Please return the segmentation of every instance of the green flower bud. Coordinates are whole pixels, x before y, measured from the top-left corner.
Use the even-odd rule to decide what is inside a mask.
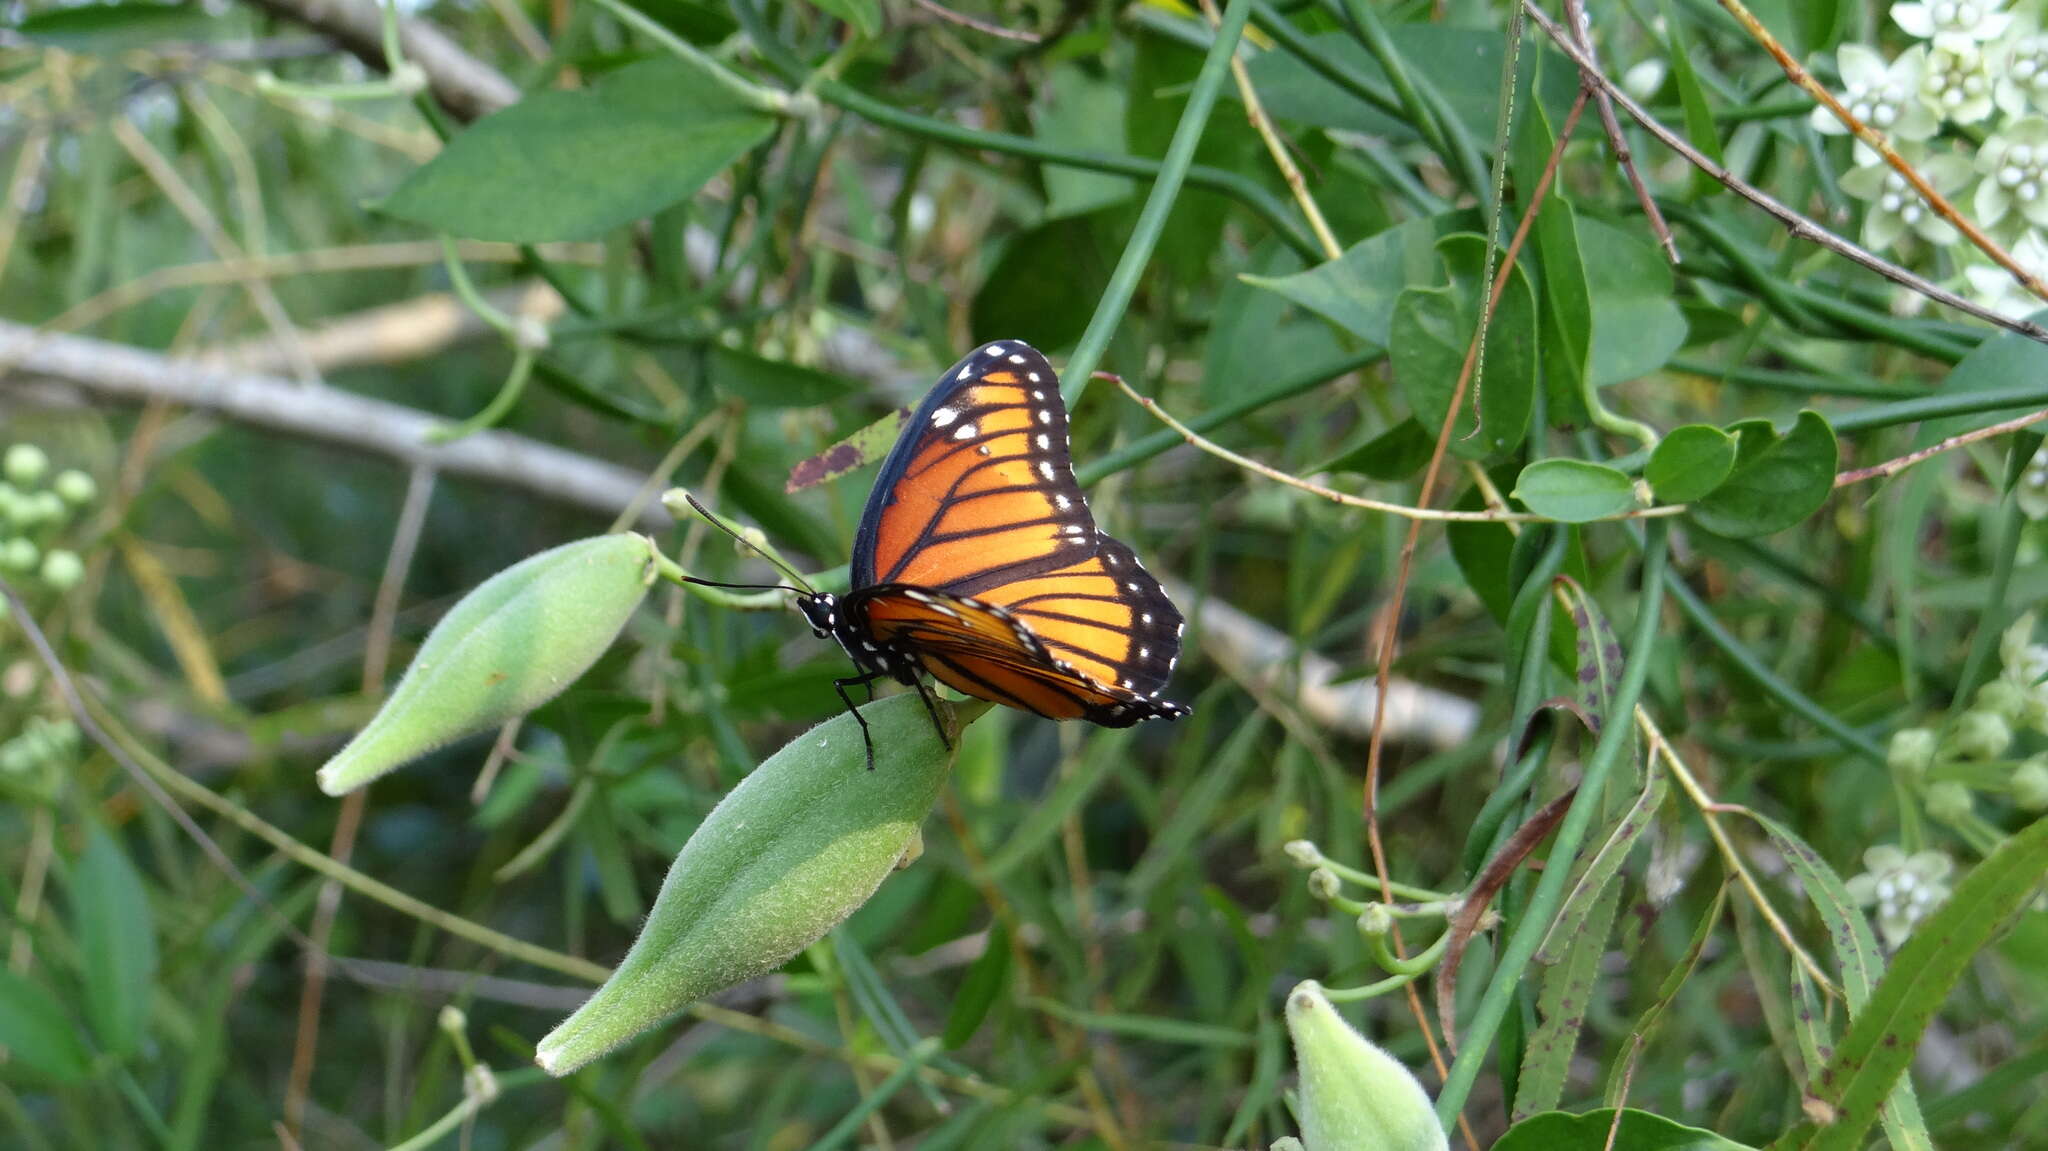
[[[90,504],[97,498],[98,492],[96,482],[88,473],[74,469],[61,472],[52,484],[53,491],[67,503],[80,507]]]
[[[1367,905],[1357,918],[1356,927],[1361,934],[1368,937],[1383,937],[1393,928],[1394,922],[1391,911],[1385,904],[1376,902]]]
[[[75,553],[60,549],[53,549],[44,557],[40,571],[41,578],[44,584],[53,590],[60,592],[69,591],[81,582],[85,574],[85,567],[81,559]]]
[[[2015,771],[2011,780],[2011,794],[2015,803],[2025,810],[2040,811],[2048,808],[2048,752],[2030,758],[2021,764]]]
[[[1444,1151],[1449,1145],[1424,1088],[1403,1065],[1358,1034],[1336,1011],[1317,982],[1307,980],[1296,986],[1287,999],[1286,1016],[1300,1075],[1300,1114],[1306,1151]]]
[[[1955,781],[1944,781],[1931,785],[1927,790],[1925,802],[1927,812],[1930,817],[1941,822],[1952,823],[1965,819],[1970,815],[1973,807],[1973,797],[1967,786]]]
[[[2010,725],[2021,713],[2025,703],[2025,692],[2018,685],[2003,679],[1993,679],[1980,686],[1973,705],[1973,711],[1995,715]]]
[[[22,497],[23,513],[29,525],[46,524],[55,525],[64,523],[68,517],[68,510],[59,496],[52,491],[38,491]]]
[[[1308,890],[1315,898],[1326,901],[1336,898],[1341,892],[1341,880],[1334,871],[1326,867],[1317,867],[1309,874],[1307,882]]]
[[[466,1032],[467,1024],[466,1014],[459,1008],[452,1004],[443,1006],[438,1016],[437,1022],[440,1029],[451,1035],[459,1035]]]
[[[0,473],[17,486],[27,488],[38,484],[46,473],[49,465],[48,457],[40,448],[32,444],[16,444],[9,447],[0,466]]]
[[[372,721],[317,774],[320,787],[332,796],[346,793],[415,758],[466,735],[497,726],[551,699],[587,670],[611,644],[646,595],[653,553],[651,541],[635,533],[598,536],[557,547],[503,570],[467,595],[439,622],[421,646],[405,676]]]
[[[537,1063],[551,1075],[567,1075],[717,990],[773,970],[857,910],[893,871],[936,799],[952,759],[917,697],[906,693],[861,706],[878,753],[875,770],[865,770],[864,742],[855,716],[843,714],[794,739],[745,778],[707,816],[675,859],[638,939],[601,989],[537,1045]]]
[[[1306,867],[1320,866],[1324,858],[1316,844],[1306,839],[1298,839],[1287,842],[1282,850],[1298,865]]]
[[[0,544],[0,569],[21,573],[31,572],[36,569],[41,553],[33,543],[25,538],[17,537]]]
[[[1937,747],[1937,734],[1928,728],[1909,728],[1893,733],[1887,751],[1887,763],[1893,771],[1916,779],[1931,763]]]
[[[0,525],[9,525],[22,526],[21,520],[26,514],[25,495],[9,483],[0,482]]]
[[[1996,759],[2006,751],[2012,740],[2012,731],[2006,720],[1991,712],[1971,710],[1957,718],[1949,734],[1946,750],[1959,758],[1984,760]]]

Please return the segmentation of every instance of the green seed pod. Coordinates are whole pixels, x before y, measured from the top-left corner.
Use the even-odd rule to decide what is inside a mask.
[[[2048,752],[2031,757],[2016,768],[2011,780],[2011,794],[2015,803],[2024,810],[2033,811],[2048,810]]]
[[[320,787],[330,795],[342,795],[417,757],[467,735],[493,727],[533,709],[565,689],[609,647],[646,594],[654,545],[644,536],[628,533],[595,537],[556,547],[502,571],[465,596],[431,631],[402,680],[371,722],[317,773]]]
[[[71,468],[59,474],[52,483],[52,490],[67,503],[80,507],[93,503],[98,494],[96,482],[88,473]]]
[[[47,524],[55,525],[64,523],[70,513],[62,500],[52,491],[36,491],[21,498],[23,513],[29,525]]]
[[[1285,1012],[1300,1075],[1299,1109],[1307,1151],[1445,1151],[1449,1143],[1423,1087],[1403,1065],[1358,1034],[1336,1011],[1317,982],[1304,980],[1289,995]]]
[[[43,583],[54,591],[62,592],[71,590],[81,582],[85,574],[84,564],[76,554],[67,550],[53,549],[44,558],[39,572]]]
[[[896,867],[933,804],[953,759],[916,696],[906,693],[862,706],[876,750],[875,770],[865,770],[864,740],[853,716],[845,713],[792,740],[733,789],[704,820],[675,859],[638,939],[601,989],[538,1044],[536,1062],[551,1075],[567,1075],[715,991],[774,970],[860,907]]]
[[[47,471],[49,464],[47,455],[38,447],[32,444],[14,444],[9,447],[0,466],[0,473],[13,483],[24,488],[32,487],[39,483]]]

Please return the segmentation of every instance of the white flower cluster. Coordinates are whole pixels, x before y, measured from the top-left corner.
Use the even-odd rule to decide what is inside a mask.
[[[1890,7],[1892,22],[1918,41],[1888,62],[1868,45],[1844,44],[1837,53],[1843,104],[1857,119],[1881,133],[1933,189],[1999,242],[2021,266],[2038,276],[2048,276],[2048,0],[1901,0]],[[1857,143],[1854,168],[1839,181],[1844,191],[1866,203],[1861,239],[1865,246],[1911,259],[1920,243],[1947,250],[1957,262],[1949,271],[1957,289],[1984,306],[2017,318],[2042,307],[2007,271],[1958,241],[1960,233],[1872,149]],[[1827,108],[1815,108],[1811,123],[1822,133],[1841,136],[1849,131]]]
[[[1946,881],[1954,866],[1947,854],[1927,850],[1910,856],[1896,846],[1880,845],[1868,848],[1864,855],[1865,872],[1847,880],[1848,894],[1864,906],[1874,906],[1880,934],[1887,949],[1894,950],[1903,945],[1915,926],[1950,896]]]

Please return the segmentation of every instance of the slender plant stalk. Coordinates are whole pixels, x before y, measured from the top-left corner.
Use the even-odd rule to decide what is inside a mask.
[[[1205,128],[1250,15],[1251,0],[1228,0],[1211,46],[1198,73],[1155,180],[1125,248],[1088,325],[1067,364],[1060,389],[1069,407],[1079,399],[1100,363],[1143,274],[1187,176]]]
[[[1570,877],[1569,861],[1578,853],[1598,809],[1608,777],[1632,742],[1632,724],[1614,721],[1606,725],[1584,770],[1577,795],[1558,829],[1547,857],[1553,864],[1543,870],[1528,905],[1502,949],[1494,973],[1462,1038],[1460,1049],[1436,1101],[1437,1114],[1447,1129],[1461,1110],[1538,945],[1549,930]],[[1642,593],[1625,665],[1614,699],[1613,714],[1633,713],[1642,694],[1651,660],[1668,563],[1668,524],[1655,520],[1648,526],[1644,543]]]

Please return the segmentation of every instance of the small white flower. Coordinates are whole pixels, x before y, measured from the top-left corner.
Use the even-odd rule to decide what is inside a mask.
[[[1921,85],[1926,62],[1926,50],[1916,45],[1887,66],[1873,50],[1860,44],[1844,44],[1837,54],[1837,64],[1844,86],[1840,101],[1855,118],[1894,140],[1925,140],[1933,135],[1939,123],[1935,114],[1923,101],[1914,98]],[[1815,107],[1809,118],[1816,131],[1830,135],[1844,135],[1848,130],[1826,107]]]
[[[1993,111],[1992,80],[1984,54],[1976,44],[1937,44],[1928,54],[1919,85],[1920,98],[1936,116],[1960,124],[1972,123],[1985,118]]]
[[[2033,612],[2024,613],[2002,634],[2000,647],[2002,668],[1999,679],[2019,689],[2022,700],[2016,723],[2048,734],[2048,645],[2032,642],[2036,619]],[[2028,477],[2048,469],[2048,448],[2043,448],[2030,464]],[[2048,485],[2048,476],[2042,482]],[[2031,477],[2023,482],[2032,483]]]
[[[2004,34],[2014,19],[2013,13],[2002,11],[2005,0],[1910,0],[1891,6],[1892,20],[1910,35],[1932,41],[1936,47],[1969,46],[1993,40]]]
[[[2020,116],[2031,110],[2048,111],[2048,36],[2032,12],[2018,15],[2006,33],[1990,46],[1986,52],[1994,84],[1994,100],[2008,116]]]
[[[2008,271],[1998,265],[1983,262],[1966,265],[1963,269],[1969,296],[1976,302],[2001,314],[2015,319],[2027,317],[2043,307],[2043,302],[2018,283]],[[2048,245],[2037,231],[2029,230],[2008,251],[2020,266],[2037,279],[2048,274]]]
[[[2033,226],[2048,226],[2048,117],[2029,116],[2010,123],[1986,139],[1978,152],[1975,168],[1986,177],[1977,185],[1975,204],[1977,219],[1983,225],[1994,225],[2005,219],[2008,213],[2016,210]]]
[[[1852,877],[1846,884],[1849,895],[1864,906],[1875,905],[1879,929],[1887,948],[1895,951],[1909,936],[1914,926],[1928,915],[1951,893],[1945,881],[1954,867],[1947,855],[1933,851],[1921,852],[1909,857],[1896,846],[1880,845],[1869,848],[1864,855],[1865,873]]]
[[[1955,227],[1937,215],[1909,182],[1880,158],[1869,156],[1869,161],[1841,176],[1842,190],[1869,203],[1862,233],[1863,243],[1876,251],[1889,248],[1910,233],[1938,246],[1954,245],[1961,236]],[[1940,195],[1951,200],[1966,186],[1972,175],[1969,164],[1954,153],[1929,154],[1925,146],[1901,146],[1898,151]]]

